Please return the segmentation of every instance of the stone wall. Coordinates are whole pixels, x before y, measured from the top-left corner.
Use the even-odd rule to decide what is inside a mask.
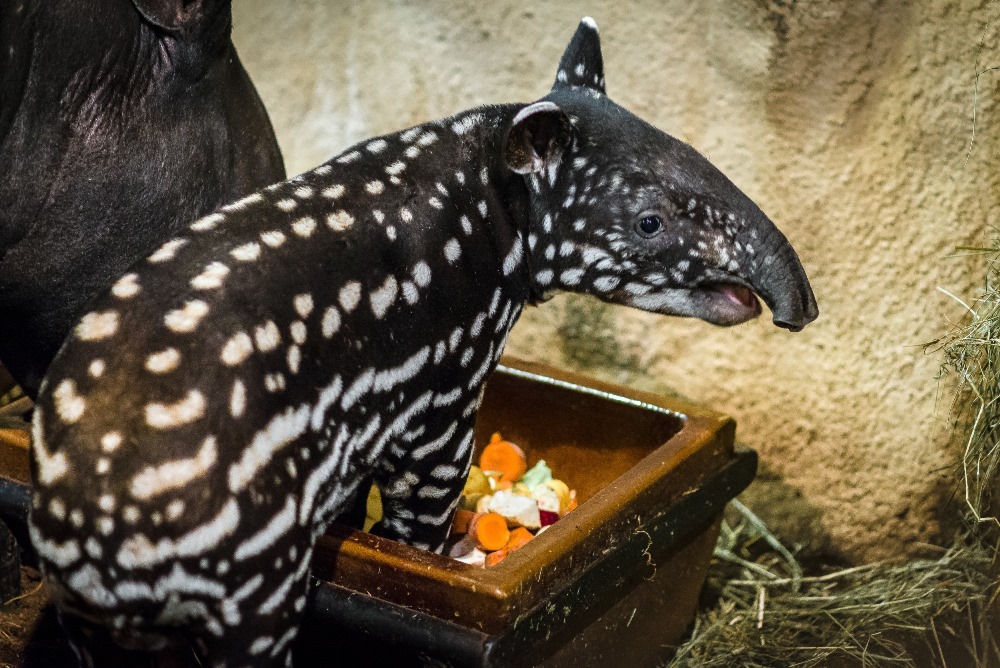
[[[981,259],[949,257],[957,245],[983,245],[1000,222],[993,199],[1000,191],[1000,179],[990,163],[998,148],[996,77],[981,79],[975,145],[969,149],[975,65],[989,10],[989,2],[724,0],[693,3],[680,0],[527,3],[359,2],[237,0],[234,19],[236,44],[271,113],[290,173],[302,172],[363,138],[488,102],[529,101],[547,93],[562,50],[584,12],[601,25],[609,94],[618,102],[705,153],[765,210],[795,245],[815,286],[821,318],[799,335],[776,330],[767,317],[727,331],[699,322],[658,317],[566,295],[527,312],[515,329],[507,352],[560,364],[646,389],[675,392],[736,416],[739,439],[759,450],[771,484],[758,487],[757,507],[775,522],[810,527],[801,541],[850,559],[878,558],[913,550],[922,541],[939,539],[955,509],[949,472],[959,450],[947,425],[950,396],[935,380],[941,358],[923,349],[965,311],[938,286],[971,300],[985,273]],[[986,31],[981,65],[1000,64],[996,28]]]

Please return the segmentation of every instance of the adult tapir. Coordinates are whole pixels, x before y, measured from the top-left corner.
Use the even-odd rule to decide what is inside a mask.
[[[284,177],[283,163],[268,116],[231,44],[231,0],[1,0],[0,5],[0,359],[29,395],[35,395],[48,364],[89,300],[135,263],[200,215]]]

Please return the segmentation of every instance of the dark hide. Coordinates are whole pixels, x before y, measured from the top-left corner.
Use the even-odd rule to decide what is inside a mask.
[[[6,0],[0,4],[0,359],[30,396],[35,394],[51,359],[91,298],[134,263],[199,215],[285,176],[280,154],[268,117],[230,41],[231,3],[224,0],[92,0],[86,1]]]

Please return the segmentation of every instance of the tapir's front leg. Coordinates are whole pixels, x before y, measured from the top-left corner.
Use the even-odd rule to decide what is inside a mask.
[[[376,472],[376,482],[382,495],[383,519],[372,532],[423,549],[441,552],[466,479],[471,461],[475,413],[456,416],[454,410],[439,410],[408,438],[406,433],[388,449]]]

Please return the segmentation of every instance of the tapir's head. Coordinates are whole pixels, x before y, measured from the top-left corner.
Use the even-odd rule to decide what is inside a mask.
[[[770,306],[775,324],[796,332],[818,317],[818,310],[809,282],[793,248],[765,214],[715,167],[690,146],[662,132],[615,104],[606,96],[598,30],[593,20],[584,18],[562,58],[553,90],[543,99],[522,109],[513,120],[505,142],[505,160],[509,168],[527,176],[533,199],[532,221],[528,239],[533,286],[537,297],[561,289],[593,294],[605,300],[664,314],[697,317],[718,325],[733,325],[756,317],[762,311],[756,293]]]

